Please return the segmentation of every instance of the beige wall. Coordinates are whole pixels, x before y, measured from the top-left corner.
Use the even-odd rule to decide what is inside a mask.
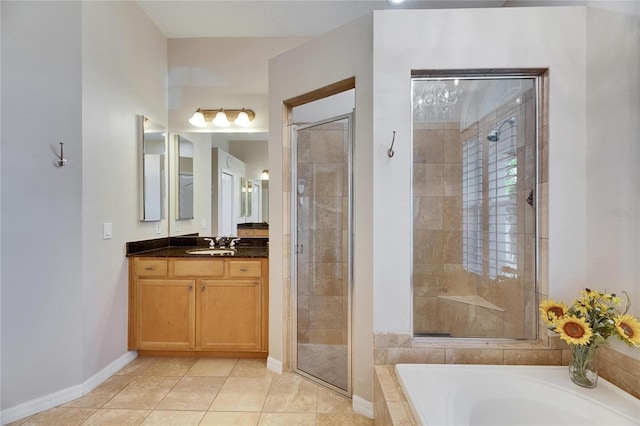
[[[628,14],[598,9],[589,8],[587,15],[587,138],[586,154],[587,168],[586,179],[588,190],[586,205],[588,239],[586,248],[588,285],[592,288],[604,288],[619,295],[623,289],[628,292],[632,302],[631,313],[640,318],[640,143],[640,78],[640,2],[629,2],[624,5]],[[634,350],[615,340],[611,342],[615,349],[640,361],[640,350]]]
[[[134,355],[127,352],[127,269],[124,249],[126,241],[156,237],[155,224],[138,222],[136,115],[143,114],[166,125],[166,39],[134,2],[2,2],[2,183],[2,377],[2,421],[8,422],[81,396],[115,372],[119,362],[128,362]],[[54,165],[60,141],[65,143],[66,166],[60,169]],[[102,240],[102,223],[112,223],[112,240]],[[167,221],[161,222],[161,235],[167,235]],[[29,284],[25,286],[25,271],[29,271]],[[37,116],[37,126],[26,110]]]
[[[549,289],[543,273],[540,282],[543,294],[550,290],[555,296],[567,290],[572,296],[584,285],[586,268],[584,247],[586,243],[586,221],[584,208],[586,197],[585,172],[585,54],[586,8],[526,8],[422,11],[383,13],[374,13],[374,59],[375,92],[374,111],[379,120],[374,121],[375,146],[385,144],[392,129],[399,135],[410,135],[409,73],[413,69],[481,69],[531,67],[550,68],[549,91],[549,133],[563,142],[557,145],[549,144],[549,181],[557,174],[559,182],[549,190],[550,217],[549,230],[549,277],[556,287]],[[410,185],[410,157],[399,152],[391,161],[379,152],[374,163],[375,210],[374,317],[376,332],[410,331],[411,272],[410,259],[411,203]],[[556,35],[563,43],[543,44],[536,40]],[[566,50],[574,52],[574,60],[567,61]],[[380,248],[396,246],[393,251],[385,252]],[[436,37],[435,34],[451,34],[446,37]],[[571,35],[567,37],[560,36],[568,31]]]
[[[169,108],[169,129],[173,132],[245,132],[245,129],[232,126],[225,129],[216,128],[212,125],[205,129],[195,128],[187,121],[198,108],[209,109],[225,108],[230,109],[248,108],[257,114],[251,128],[251,132],[267,132],[269,128],[268,87],[268,60],[303,43],[309,38],[297,37],[247,37],[213,38],[192,38],[169,39],[167,44],[169,64],[168,84]]]

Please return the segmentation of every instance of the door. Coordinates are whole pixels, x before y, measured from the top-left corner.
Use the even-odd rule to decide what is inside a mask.
[[[296,254],[293,267],[295,317],[293,335],[294,341],[292,357],[295,371],[347,396],[351,396],[351,322],[352,240],[352,114],[348,114],[302,126],[294,126],[292,134],[292,157],[295,161],[292,168],[292,252]]]
[[[221,199],[219,206],[220,221],[219,234],[221,236],[232,236],[236,234],[233,225],[233,207],[234,203],[233,190],[233,175],[230,174],[223,171],[221,175],[220,194]]]

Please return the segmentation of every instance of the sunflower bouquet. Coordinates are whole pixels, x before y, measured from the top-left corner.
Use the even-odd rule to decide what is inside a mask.
[[[627,300],[625,309],[621,312],[619,308],[623,301],[614,294],[609,294],[587,289],[581,291],[581,297],[575,300],[574,304],[570,307],[561,302],[556,302],[550,299],[542,302],[539,309],[542,317],[549,329],[558,333],[561,339],[570,344],[586,346],[604,344],[609,337],[613,335],[632,347],[640,347],[640,321],[627,313],[630,306],[630,301],[627,293],[623,292]]]
[[[609,294],[587,289],[581,291],[580,296],[571,307],[549,299],[541,302],[539,309],[542,317],[549,329],[559,334],[560,338],[570,345],[572,352],[572,360],[568,370],[573,381],[583,387],[595,387],[597,380],[597,373],[595,351],[598,345],[605,344],[609,336],[614,336],[632,347],[640,347],[640,320],[628,314],[630,302],[627,292],[623,292],[626,298],[626,306],[623,312],[620,308],[623,300],[614,294]]]

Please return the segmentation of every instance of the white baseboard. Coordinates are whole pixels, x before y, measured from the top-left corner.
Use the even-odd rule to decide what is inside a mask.
[[[3,425],[7,424],[32,415],[76,399],[82,397],[82,385],[75,385],[59,391],[40,397],[31,400],[3,410],[0,417]]]
[[[129,351],[92,376],[81,384],[72,386],[61,390],[17,405],[6,409],[2,410],[0,414],[1,423],[4,425],[71,401],[85,395],[114,374],[131,361],[137,357],[137,352],[133,351]]]
[[[267,357],[267,364],[266,366],[269,370],[281,375],[283,371],[282,368],[282,363],[281,361],[271,357]]]
[[[355,395],[352,395],[352,408],[355,413],[360,414],[372,419],[374,418],[374,412],[373,403]]]
[[[82,385],[83,396],[85,395],[112,376],[137,357],[137,351],[129,351],[86,380]]]

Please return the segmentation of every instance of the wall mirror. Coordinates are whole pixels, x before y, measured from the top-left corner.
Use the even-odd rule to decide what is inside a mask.
[[[170,169],[168,195],[169,193],[169,236],[187,235],[196,233],[207,236],[214,235],[236,235],[237,224],[249,222],[268,222],[268,176],[263,178],[263,171],[269,168],[268,161],[268,133],[229,133],[177,132],[169,135],[170,146],[168,162]]]
[[[193,171],[194,161],[194,147],[193,143],[183,136],[178,135],[177,140],[178,165],[177,198],[178,202],[177,209],[177,220],[194,219],[194,175]]]
[[[140,201],[140,221],[161,221],[164,217],[165,183],[165,167],[166,135],[165,128],[161,125],[143,116],[138,116],[139,181]]]

